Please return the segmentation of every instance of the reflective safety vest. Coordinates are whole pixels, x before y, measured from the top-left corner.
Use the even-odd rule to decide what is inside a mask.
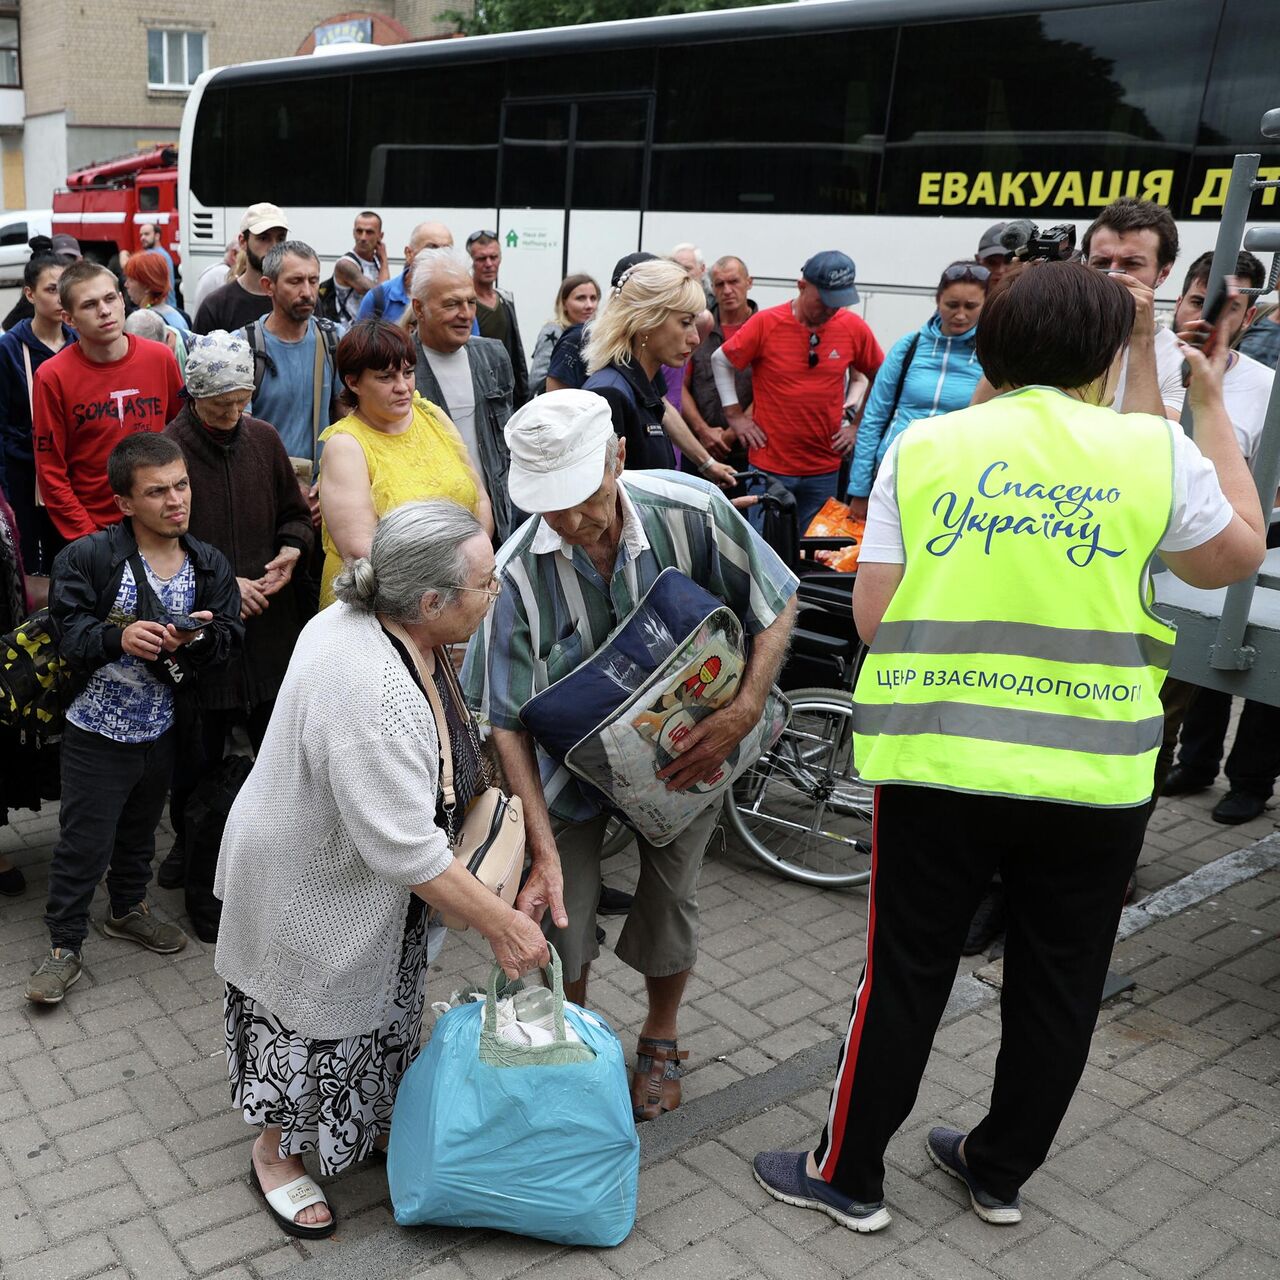
[[[1173,500],[1173,443],[1166,419],[1088,406],[1052,388],[1029,387],[945,416],[914,423],[901,437],[894,469],[906,558],[904,572],[861,670],[854,696],[855,762],[864,779],[1102,806],[1135,806],[1149,800],[1164,721],[1159,695],[1172,652],[1175,630],[1151,612],[1147,567],[1170,522]]]

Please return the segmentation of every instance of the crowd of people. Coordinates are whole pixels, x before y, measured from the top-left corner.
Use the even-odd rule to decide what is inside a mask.
[[[857,765],[878,787],[869,949],[823,1134],[811,1152],[761,1154],[754,1171],[769,1193],[865,1232],[885,1226],[883,1149],[911,1106],[958,959],[1008,927],[1004,1042],[989,1115],[970,1135],[939,1129],[928,1140],[934,1162],[966,1183],[981,1218],[1016,1222],[1019,1187],[1044,1159],[1082,1070],[1124,887],[1131,878],[1154,796],[1210,785],[1220,760],[1228,703],[1163,677],[1173,633],[1144,608],[1150,551],[1196,586],[1226,583],[1255,569],[1266,533],[1247,468],[1261,433],[1280,329],[1241,294],[1204,350],[1207,254],[1188,268],[1170,329],[1157,326],[1153,293],[1175,267],[1178,231],[1166,209],[1125,198],[1104,209],[1085,234],[1080,262],[1021,262],[992,227],[969,259],[940,265],[932,312],[886,353],[859,314],[854,261],[834,248],[809,254],[787,302],[760,309],[747,262],[687,245],[621,257],[605,291],[583,272],[564,278],[527,361],[496,232],[475,230],[458,253],[450,229],[429,219],[415,226],[393,276],[378,214],[362,210],[331,277],[275,204],[251,205],[225,258],[196,282],[189,319],[159,240],[112,271],[63,244],[38,245],[25,274],[26,317],[0,337],[0,531],[7,630],[44,590],[74,682],[61,744],[61,809],[45,918],[50,940],[25,989],[28,1001],[58,1005],[82,974],[92,895],[106,877],[105,934],[170,954],[188,939],[148,907],[156,831],[167,802],[177,839],[155,878],[173,888],[193,875],[188,800],[242,734],[256,761],[228,817],[216,869],[228,1068],[234,1105],[256,1129],[252,1178],[283,1231],[308,1238],[332,1234],[337,1218],[301,1157],[334,1174],[386,1148],[396,1088],[420,1041],[428,962],[445,942],[441,912],[478,929],[512,978],[560,953],[568,998],[583,1005],[602,938],[600,860],[609,814],[520,719],[526,702],[581,666],[673,567],[736,613],[751,646],[733,699],[690,731],[658,777],[673,791],[708,782],[760,718],[795,625],[797,577],[766,541],[738,474],[748,469],[793,498],[799,530],[833,497],[866,521],[853,609],[870,652],[854,698]],[[646,980],[631,1088],[636,1120],[651,1120],[681,1103],[680,1007],[698,945],[697,877],[715,822],[709,808],[668,845],[637,839],[640,873],[615,952]],[[497,775],[523,804],[529,866],[514,909],[481,887],[450,854],[460,815]],[[1273,709],[1249,703],[1226,771],[1233,787],[1214,815],[1235,822],[1260,811],[1280,771]],[[1079,627],[1101,639],[1089,686],[1060,679]],[[4,737],[1,805],[31,804],[16,741]],[[1237,282],[1260,289],[1262,264],[1241,253]],[[0,862],[0,892],[22,892],[21,871]],[[1195,441],[1176,428],[1186,396],[1195,407]],[[964,703],[924,691],[942,683],[966,689]],[[1073,907],[1045,918],[1035,905],[1046,895]],[[1003,691],[1025,683],[1043,701],[1022,704]],[[1026,720],[1049,710],[1052,734]]]

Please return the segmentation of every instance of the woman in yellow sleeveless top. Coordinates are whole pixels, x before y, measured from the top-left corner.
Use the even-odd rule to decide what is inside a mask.
[[[351,414],[328,427],[320,437],[325,444],[320,482],[323,545],[325,553],[320,599],[321,609],[334,601],[332,585],[345,560],[368,555],[377,521],[389,511],[411,501],[435,497],[448,498],[474,513],[492,537],[493,523],[488,495],[458,432],[446,414],[414,391],[414,352],[405,331],[387,321],[373,320],[356,324],[339,343],[335,356],[345,402],[352,406]]]

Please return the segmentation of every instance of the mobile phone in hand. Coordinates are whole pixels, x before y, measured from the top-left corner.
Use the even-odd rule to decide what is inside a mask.
[[[1217,288],[1205,301],[1202,308],[1201,317],[1202,321],[1212,327],[1216,326],[1230,298],[1232,290],[1230,277],[1224,277],[1218,284]]]
[[[167,625],[173,625],[179,632],[195,632],[205,628],[206,622],[186,614],[171,614],[167,619]]]

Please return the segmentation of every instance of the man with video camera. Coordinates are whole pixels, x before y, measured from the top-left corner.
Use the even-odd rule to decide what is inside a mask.
[[[1182,376],[1183,360],[1175,333],[1155,325],[1154,293],[1171,272],[1179,250],[1178,231],[1169,210],[1150,201],[1125,196],[1104,208],[1085,233],[1081,247],[1087,265],[1107,272],[1124,284],[1134,298],[1137,309],[1127,360],[1112,404],[1116,411],[1157,413],[1178,422],[1185,393]]]

